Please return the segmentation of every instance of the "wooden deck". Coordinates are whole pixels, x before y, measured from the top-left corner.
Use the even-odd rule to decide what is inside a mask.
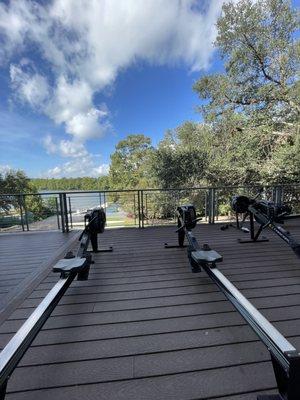
[[[189,269],[185,249],[163,249],[164,242],[177,242],[173,227],[160,228],[107,230],[99,237],[102,245],[114,245],[114,253],[97,253],[88,281],[73,283],[13,374],[8,385],[7,400],[124,399],[138,400],[151,399],[202,399],[255,400],[257,393],[275,392],[275,382],[268,352],[241,317],[204,273],[192,274]],[[224,256],[224,261],[219,267],[231,280],[293,344],[300,348],[300,262],[286,244],[269,231],[264,233],[271,239],[269,243],[237,244],[237,238],[246,234],[231,228],[223,233],[218,226],[201,225],[194,231],[200,242],[207,242]],[[0,344],[2,348],[59,278],[51,272],[0,327]],[[300,230],[295,223],[291,224],[291,231],[300,237]]]
[[[47,232],[5,233],[0,234],[0,325],[18,304],[27,297],[27,296],[44,277],[48,275],[50,267],[59,258],[63,256],[66,250],[76,238],[76,232],[65,234],[57,231]]]

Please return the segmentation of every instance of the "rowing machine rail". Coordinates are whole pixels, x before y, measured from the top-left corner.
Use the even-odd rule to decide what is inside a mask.
[[[184,235],[188,242],[188,257],[193,270],[198,267],[198,271],[203,269],[206,273],[224,294],[267,347],[270,353],[275,376],[279,393],[275,395],[259,395],[256,400],[300,400],[300,354],[294,346],[263,316],[246,298],[223,274],[217,267],[217,263],[222,261],[222,256],[210,249],[208,245],[200,246],[192,232],[186,227],[185,220],[188,210],[186,206],[178,207],[178,215]]]
[[[60,278],[46,296],[0,353],[0,400],[5,400],[7,383],[9,378],[23,356],[45,323],[68,288],[76,277],[79,280],[87,280],[91,263],[93,263],[91,254],[87,251],[92,235],[97,243],[97,233],[103,233],[105,224],[105,213],[101,212],[97,211],[91,210],[88,222],[79,238],[80,244],[76,256],[72,252],[68,252],[64,259],[59,260],[53,268],[53,272],[60,274]],[[97,250],[94,242],[93,249]]]

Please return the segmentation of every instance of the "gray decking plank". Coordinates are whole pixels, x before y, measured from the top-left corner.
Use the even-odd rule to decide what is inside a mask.
[[[163,242],[177,242],[173,227],[138,230],[131,229],[107,231],[99,237],[102,245],[114,244],[114,253],[96,254],[89,281],[74,283],[38,336],[25,356],[10,383],[9,390],[20,391],[7,396],[13,400],[24,400],[33,398],[64,400],[68,398],[129,399],[191,399],[220,398],[236,400],[254,400],[256,391],[274,388],[275,383],[268,353],[251,330],[230,304],[204,274],[190,274],[185,250],[180,249],[168,250],[163,249]],[[216,226],[202,226],[196,229],[196,235],[201,241],[205,239],[225,257],[219,268],[296,346],[300,345],[300,264],[288,247],[272,234],[267,233],[271,240],[265,244],[238,245],[236,240],[242,233],[232,229],[224,233]],[[50,274],[0,328],[0,346],[4,344],[57,280]],[[103,367],[107,361],[109,365],[106,372]]]
[[[148,354],[167,352],[173,352],[177,350],[197,349],[210,347],[221,348],[221,347],[238,343],[243,346],[248,342],[252,342],[255,348],[260,342],[254,333],[246,326],[240,326],[236,327],[228,327],[216,329],[192,331],[173,333],[165,333],[158,335],[149,335],[140,337],[111,339],[81,342],[74,352],[74,343],[39,346],[32,346],[20,363],[21,366],[41,365],[74,361],[87,360]],[[296,346],[300,346],[300,336],[292,336],[291,333],[299,335],[298,327],[293,326],[289,328],[287,337],[291,339]]]
[[[106,323],[113,323],[125,321],[161,318],[186,316],[196,314],[198,315],[210,313],[218,313],[232,310],[232,306],[226,301],[222,301],[223,295],[215,291],[216,298],[216,302],[208,303],[202,303],[154,308],[146,309],[138,309],[113,312],[88,313],[88,306],[86,312],[80,316],[72,315],[51,317],[44,327],[48,329],[76,326],[94,325]],[[280,314],[276,308],[276,303],[272,304],[272,299],[268,299],[268,297],[264,297],[265,305],[265,313],[269,313],[266,307],[271,306],[271,312],[274,317],[286,319],[298,318],[299,304],[295,310],[295,306],[284,307]],[[20,325],[22,321],[15,321],[6,321],[1,327],[1,332],[14,332]],[[288,297],[284,297],[286,300]],[[258,302],[260,299],[256,299]]]
[[[231,367],[214,370],[195,372],[150,378],[134,379],[108,383],[83,385],[42,390],[31,392],[15,393],[6,397],[11,400],[33,400],[31,398],[47,400],[53,399],[60,400],[70,399],[74,400],[91,399],[120,400],[124,399],[163,400],[169,399],[176,400],[183,400],[199,398],[204,399],[208,397],[230,395],[243,392],[258,390],[270,389],[275,386],[274,378],[269,363],[260,363],[241,366]],[[263,380],[260,378],[264,376]]]
[[[0,281],[1,294],[0,295],[0,323],[2,323],[11,313],[48,274],[50,266],[62,255],[66,248],[69,248],[71,243],[76,237],[76,233],[63,234],[60,232],[42,232],[38,234],[28,232],[21,234],[6,234],[0,235],[0,271],[5,278],[5,271],[10,280],[4,279]],[[19,274],[14,275],[15,271]],[[9,290],[2,290],[2,288],[7,289]]]
[[[85,340],[93,340],[137,336],[153,334],[160,334],[166,332],[179,332],[193,330],[218,328],[222,327],[240,325],[245,325],[243,319],[235,312],[224,313],[201,316],[197,316],[173,318],[134,322],[129,322],[100,325],[96,319],[94,324],[88,324],[92,321],[84,315],[78,316],[71,315],[69,316],[59,317],[61,325],[60,329],[54,328],[50,329],[44,328],[36,338],[34,344],[48,344],[70,342],[75,342]],[[291,311],[290,313],[283,311],[281,316],[277,316],[276,309],[265,310],[264,314],[270,317],[271,311],[274,317],[269,319],[276,325],[281,321],[288,321],[289,326],[295,324],[299,327],[299,313]],[[0,346],[4,345],[8,335],[2,334],[0,337]],[[76,317],[78,322],[76,324]]]
[[[269,356],[267,351],[261,343],[243,343],[224,346],[166,352],[162,352],[155,354],[128,356],[105,359],[96,359],[48,365],[43,365],[23,367],[16,370],[11,380],[10,384],[15,391],[22,390],[30,390],[61,386],[77,385],[98,382],[102,382],[165,375],[175,374],[212,369],[223,368],[227,366],[241,365],[256,362],[269,361]],[[23,378],[25,374],[27,378],[25,383]],[[77,370],[80,365],[80,374]]]
[[[94,310],[95,303],[86,303],[71,305],[58,306],[45,325],[46,328],[60,327],[76,325],[110,323],[142,320],[176,316],[197,315],[212,313],[218,313],[233,310],[233,307],[225,298],[218,301],[206,302],[202,302],[172,306],[154,308],[127,310],[108,312],[103,311],[90,313]],[[269,296],[265,289],[263,293],[264,297],[254,297],[248,296],[254,304],[259,308],[269,308],[299,305],[299,293],[293,294],[293,289],[299,291],[298,286],[289,287],[284,287],[276,288],[281,290],[276,296],[271,291]],[[17,329],[25,318],[30,315],[33,309],[18,309],[0,328],[0,333],[12,332]],[[78,322],[78,316],[75,314],[86,314]]]
[[[66,296],[61,300],[60,305],[71,304],[88,303],[92,302],[95,303],[95,311],[106,311],[110,310],[135,308],[137,304],[136,302],[130,300],[118,302],[118,300],[114,300],[109,304],[104,304],[105,295],[102,293],[84,294],[80,295],[80,290],[78,290],[78,296],[74,295]],[[252,282],[249,286],[249,282],[235,285],[240,289],[249,297],[255,296],[255,293],[263,295],[262,287],[263,289],[270,288],[269,293],[284,293],[285,289],[283,288],[289,288],[289,284],[293,284],[290,286],[298,286],[298,284],[294,278],[288,278],[282,279],[276,278],[276,279],[263,282],[258,280]],[[219,293],[213,286],[205,287],[202,295],[200,286],[199,289],[198,294],[192,295],[182,295],[180,303],[183,304],[191,301],[200,302],[202,298],[204,303],[205,302],[213,301],[220,298]],[[160,300],[162,301],[152,300],[142,300],[138,302],[138,308],[144,308],[165,305],[178,304],[178,300],[166,297]],[[25,300],[21,308],[32,308],[37,306],[41,300],[36,298]],[[298,290],[295,287],[294,290]]]

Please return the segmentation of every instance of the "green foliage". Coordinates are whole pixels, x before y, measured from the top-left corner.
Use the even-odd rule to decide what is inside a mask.
[[[68,178],[41,178],[31,179],[31,183],[34,188],[39,191],[47,190],[47,191],[51,190],[55,191],[64,190],[89,190],[108,189],[109,185],[108,176],[101,176],[97,178],[88,177]]]
[[[259,0],[255,2],[248,0],[241,0],[237,3],[228,2],[223,5],[223,13],[217,22],[218,33],[216,44],[225,64],[225,74],[206,75],[195,84],[194,89],[202,99],[207,99],[208,103],[201,108],[208,121],[216,122],[228,111],[244,112],[255,124],[260,124],[264,121],[276,118],[277,122],[283,119],[295,120],[299,115],[299,83],[297,79],[297,72],[299,68],[299,41],[293,38],[299,23],[299,16],[296,11],[291,8],[289,1],[277,0]]]
[[[0,173],[0,193],[10,193],[15,194],[22,193],[26,193],[30,192],[31,188],[30,183],[30,179],[26,176],[24,172],[20,170],[14,171],[15,170],[11,170],[6,173],[2,175]]]
[[[132,135],[127,135],[126,139],[120,141],[116,146],[116,150],[111,156],[111,161],[109,173],[110,188],[123,189],[143,188],[149,186],[150,182],[149,170],[150,162],[153,151],[150,138],[141,134]]]
[[[19,198],[15,196],[4,196],[4,194],[11,194],[29,193],[33,190],[30,185],[30,181],[23,171],[17,170],[18,171],[10,170],[4,174],[0,174],[0,210],[7,212],[12,208],[10,207],[15,207],[15,208],[19,206]]]
[[[300,183],[300,136],[299,125],[300,97],[298,76],[300,48],[295,32],[299,23],[299,17],[296,11],[292,9],[289,1],[279,0],[241,0],[224,4],[222,14],[217,23],[218,33],[216,45],[224,61],[225,73],[203,76],[195,83],[194,89],[205,103],[200,109],[206,121],[201,124],[186,122],[177,128],[167,132],[154,154],[152,168],[157,186],[168,188],[199,186],[204,185],[215,186]],[[226,214],[229,206],[225,202],[226,193],[220,200],[219,209]]]
[[[210,150],[208,144],[211,139],[211,133],[208,127],[190,122],[186,122],[173,131],[168,131],[165,136],[164,140],[159,143],[158,147],[154,153],[152,158],[152,162],[151,166],[156,180],[156,184],[163,188],[195,186],[199,185],[205,178],[206,170],[208,163]]]
[[[271,183],[292,184],[296,182],[300,182],[300,134],[299,130],[293,136],[289,136],[287,140],[283,140],[283,144],[277,146],[268,162],[265,167],[264,174],[265,172],[265,180]]]
[[[279,183],[299,181],[299,154],[298,149],[300,98],[297,70],[299,69],[299,43],[294,34],[299,22],[298,14],[291,7],[289,1],[277,0],[241,0],[237,2],[224,3],[222,15],[217,22],[218,33],[216,45],[224,61],[225,70],[223,74],[205,75],[194,84],[194,89],[202,100],[207,100],[200,109],[205,117],[205,124],[199,125],[186,122],[172,132],[168,131],[165,138],[160,144],[156,153],[154,169],[157,180],[163,187],[201,185],[239,185],[263,183]]]
[[[3,175],[0,174],[0,210],[6,214],[18,212],[22,208],[23,212],[28,211],[34,220],[42,219],[54,213],[53,202],[49,200],[45,201],[42,200],[41,196],[37,195],[37,190],[31,183],[30,179],[26,176],[24,172],[19,170],[16,171],[12,170]],[[25,196],[23,194],[30,194],[34,194]]]
[[[33,221],[40,220],[44,219],[52,215],[56,215],[56,208],[55,199],[53,198],[49,198],[45,199],[41,197],[43,196],[37,195],[34,195],[30,196],[25,196],[23,202],[24,205],[29,215]]]
[[[289,1],[279,0],[241,0],[237,3],[224,3],[223,12],[217,23],[218,33],[216,44],[225,64],[225,73],[204,76],[195,83],[194,89],[207,103],[200,108],[206,119],[211,125],[219,138],[215,153],[209,168],[207,181],[213,184],[278,183],[299,182],[299,154],[296,149],[299,141],[299,117],[300,105],[299,78],[297,74],[299,70],[299,41],[295,37],[295,32],[299,24],[299,14],[292,9]]]

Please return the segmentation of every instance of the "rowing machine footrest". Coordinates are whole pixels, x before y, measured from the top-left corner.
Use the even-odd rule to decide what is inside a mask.
[[[218,253],[214,250],[198,250],[192,252],[191,255],[194,261],[201,265],[201,264],[208,263],[215,264],[213,263],[221,262],[223,259],[223,257]]]
[[[62,276],[69,275],[67,274],[74,273],[79,273],[83,271],[87,266],[88,265],[88,261],[84,256],[83,258],[79,257],[74,257],[72,258],[65,258],[58,261],[54,266],[52,270],[55,272],[61,273]]]

